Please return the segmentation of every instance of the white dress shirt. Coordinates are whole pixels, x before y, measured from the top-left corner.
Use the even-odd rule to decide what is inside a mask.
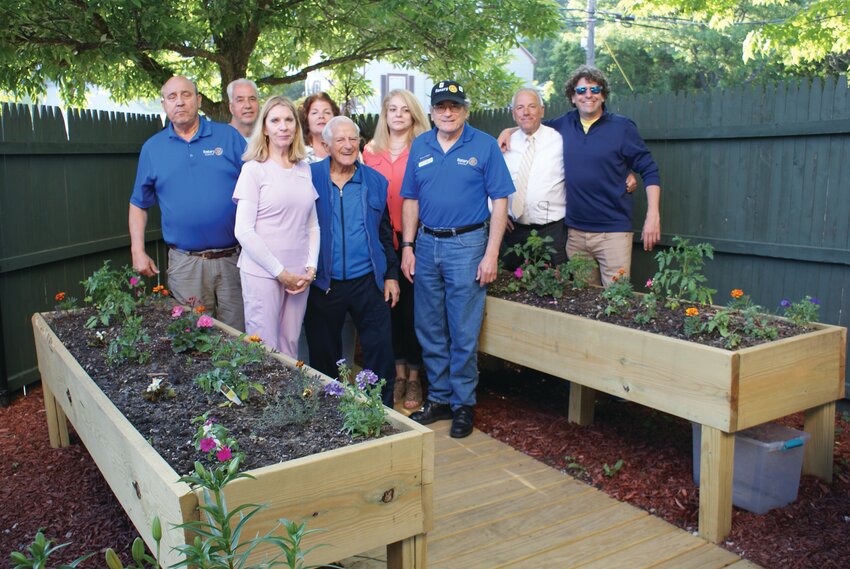
[[[536,148],[529,178],[524,211],[520,218],[513,221],[523,224],[544,224],[564,219],[566,210],[566,199],[562,137],[557,131],[542,124],[533,135],[536,140]],[[519,128],[512,135],[510,141],[510,150],[503,155],[515,184],[517,180],[522,159],[528,144],[528,136]],[[512,211],[509,204],[508,211]]]

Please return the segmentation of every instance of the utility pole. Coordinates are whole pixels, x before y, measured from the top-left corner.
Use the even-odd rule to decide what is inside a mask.
[[[591,66],[595,66],[595,41],[594,37],[595,31],[595,22],[596,0],[587,0],[587,11],[588,15],[587,22],[586,62],[587,65]]]

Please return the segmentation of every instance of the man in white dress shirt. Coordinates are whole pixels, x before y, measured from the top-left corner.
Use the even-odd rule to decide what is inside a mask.
[[[551,237],[553,241],[549,244],[555,251],[551,260],[556,265],[567,261],[566,246],[567,230],[563,221],[566,211],[566,196],[564,172],[562,137],[557,131],[541,124],[544,114],[544,104],[538,91],[531,88],[522,88],[515,93],[512,102],[512,114],[518,129],[511,135],[510,149],[503,154],[517,192],[510,197],[508,223],[503,242],[505,248],[525,243],[532,230],[536,230],[538,235]],[[523,260],[509,252],[502,257],[504,269],[514,271]]]

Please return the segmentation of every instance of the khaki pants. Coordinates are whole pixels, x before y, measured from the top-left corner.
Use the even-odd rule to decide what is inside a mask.
[[[175,300],[182,304],[188,304],[189,297],[196,297],[205,308],[207,312],[219,320],[241,331],[245,330],[242,293],[239,270],[237,266],[238,255],[216,259],[205,259],[183,253],[173,249],[168,250],[168,287]]]
[[[581,252],[596,260],[599,266],[594,272],[592,284],[609,285],[620,269],[624,270],[626,275],[630,274],[631,259],[633,236],[633,232],[609,232],[605,233],[589,232],[568,228],[567,254],[570,258],[576,253]]]

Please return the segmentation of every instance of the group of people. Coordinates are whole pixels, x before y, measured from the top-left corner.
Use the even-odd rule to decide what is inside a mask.
[[[430,123],[420,104],[409,90],[393,90],[384,98],[374,137],[361,151],[360,130],[324,92],[309,96],[299,109],[286,97],[272,96],[260,107],[256,84],[242,78],[227,86],[232,121],[229,126],[201,119],[198,88],[184,76],[171,77],[162,88],[162,103],[170,124],[143,144],[130,205],[129,224],[134,269],[149,277],[159,270],[144,248],[148,208],[159,204],[163,238],[168,246],[168,285],[178,303],[194,297],[223,322],[251,334],[294,358],[305,339],[311,367],[335,376],[338,360],[353,351],[346,319],[357,329],[363,365],[388,380],[383,395],[385,404],[402,403],[422,425],[451,419],[451,437],[466,437],[473,429],[477,381],[477,349],[487,285],[495,280],[505,245],[524,242],[533,229],[554,239],[557,263],[581,251],[598,260],[603,285],[630,266],[634,170],[647,185],[648,209],[642,236],[645,249],[652,249],[660,234],[658,170],[631,120],[604,110],[608,84],[600,71],[583,65],[566,84],[565,94],[577,110],[543,123],[544,103],[536,89],[521,89],[513,96],[512,113],[518,128],[505,130],[497,140],[467,124],[470,102],[460,83],[440,80],[431,90]],[[430,387],[424,404],[421,378],[423,366]],[[505,257],[508,268],[519,260]]]

